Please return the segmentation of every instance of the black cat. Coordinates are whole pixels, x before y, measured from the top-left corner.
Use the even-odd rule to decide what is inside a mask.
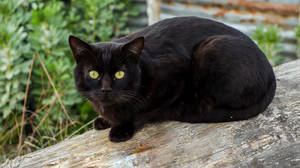
[[[69,42],[75,58],[77,65],[74,71],[76,85],[80,94],[88,99],[100,116],[94,123],[94,128],[99,130],[111,127],[110,134],[110,140],[116,142],[125,141],[131,138],[137,130],[146,123],[159,121],[172,120],[195,123],[206,122],[224,122],[248,119],[264,111],[271,102],[274,96],[276,88],[276,80],[271,66],[263,53],[250,38],[237,30],[218,22],[197,17],[178,17],[164,20],[145,28],[139,32],[108,42],[102,42],[89,44],[73,36],[69,36]]]

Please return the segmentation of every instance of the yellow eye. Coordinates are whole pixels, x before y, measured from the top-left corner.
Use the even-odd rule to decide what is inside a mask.
[[[125,73],[124,71],[118,71],[115,73],[115,77],[118,79],[120,79],[124,77]]]
[[[98,78],[99,76],[98,72],[94,70],[93,70],[89,72],[89,76],[94,79]]]

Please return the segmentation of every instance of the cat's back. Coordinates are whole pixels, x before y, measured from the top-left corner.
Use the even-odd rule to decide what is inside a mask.
[[[121,42],[120,43],[129,41],[132,39],[142,36],[145,38],[144,52],[155,53],[154,55],[159,55],[159,53],[165,53],[170,51],[174,51],[178,52],[182,55],[186,55],[190,56],[193,49],[199,42],[210,36],[215,35],[230,35],[243,37],[247,38],[244,34],[237,30],[222,23],[218,22],[208,19],[197,17],[190,16],[188,17],[178,17],[167,19],[160,21],[137,32],[113,41],[117,42]]]

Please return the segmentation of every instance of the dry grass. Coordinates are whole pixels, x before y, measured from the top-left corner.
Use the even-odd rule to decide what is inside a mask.
[[[39,54],[33,56],[27,80],[27,83],[25,93],[25,98],[23,104],[22,115],[20,116],[15,115],[14,118],[15,125],[10,128],[6,130],[4,134],[0,135],[0,154],[2,155],[0,158],[0,162],[6,160],[4,159],[10,158],[31,152],[54,144],[60,141],[73,136],[79,133],[83,130],[87,130],[94,120],[92,120],[84,125],[75,119],[73,121],[69,115],[69,111],[65,107],[61,99],[61,95],[60,91],[56,88],[51,76],[48,71],[41,58]],[[29,94],[29,90],[33,71],[35,63],[38,63],[41,68],[46,76],[46,80],[42,74],[41,77],[41,82],[44,84],[48,84],[46,88],[43,87],[38,101],[39,106],[28,117],[24,114],[29,111],[27,109],[27,103]],[[57,121],[55,127],[56,132],[51,129],[47,129],[45,135],[45,130],[41,132],[42,127],[45,127],[50,121],[49,116],[52,111],[53,113],[53,107],[57,104],[60,108],[56,113],[60,114],[61,112],[66,118],[58,121]],[[53,89],[55,96],[46,104],[42,105],[42,101],[50,96],[50,89]],[[29,123],[32,129],[30,135],[24,135],[24,126]],[[18,140],[17,145],[14,145],[13,139],[16,139],[16,135]],[[43,116],[40,114],[43,113]]]

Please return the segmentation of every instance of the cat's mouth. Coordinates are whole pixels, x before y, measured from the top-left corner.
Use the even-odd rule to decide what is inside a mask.
[[[139,99],[134,96],[133,93],[129,94],[124,94],[124,93],[120,91],[119,93],[113,93],[115,92],[107,93],[100,93],[96,94],[92,97],[92,101],[98,102],[102,105],[104,106],[108,106],[116,104],[120,104],[132,101],[133,100],[134,100],[138,101]]]
[[[104,103],[111,102],[110,96],[107,94],[101,94],[99,97],[100,101]]]
[[[109,105],[115,104],[115,102],[113,98],[112,99],[111,95],[107,94],[102,94],[98,97],[100,98],[98,98],[102,105],[106,106]]]

